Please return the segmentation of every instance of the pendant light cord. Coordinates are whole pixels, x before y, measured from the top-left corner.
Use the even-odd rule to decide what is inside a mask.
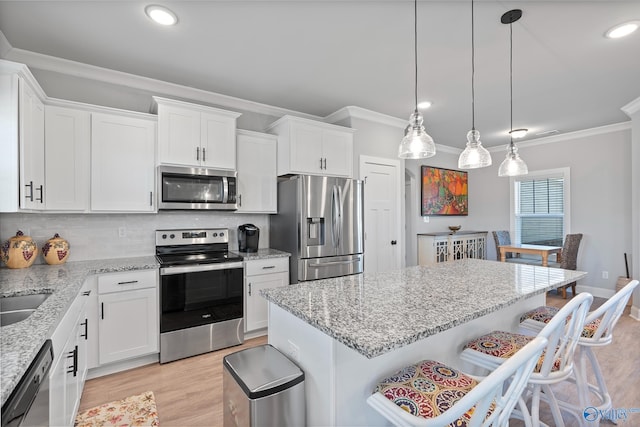
[[[512,23],[513,22],[509,23],[510,33],[510,144],[513,145],[513,46],[512,27]]]
[[[415,111],[418,112],[418,93],[417,95],[418,89],[417,87],[418,83],[418,70],[417,57],[418,53],[417,46],[417,0],[415,0],[414,3],[414,54],[415,76],[414,86],[415,90],[414,92],[415,98]]]
[[[471,82],[472,96],[472,130],[476,131],[475,130],[475,93],[474,86],[475,64],[475,57],[474,34],[474,1],[472,0],[471,3],[471,16],[472,20],[471,25],[471,40],[472,52],[471,56],[472,62],[471,66],[472,72]]]

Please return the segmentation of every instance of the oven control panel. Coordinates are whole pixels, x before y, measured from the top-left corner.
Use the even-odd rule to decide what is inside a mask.
[[[193,230],[189,229],[183,230],[178,229],[170,230],[156,230],[156,246],[179,245],[209,244],[218,243],[228,243],[229,239],[229,234],[228,229],[222,228],[218,228],[214,229],[201,229]]]

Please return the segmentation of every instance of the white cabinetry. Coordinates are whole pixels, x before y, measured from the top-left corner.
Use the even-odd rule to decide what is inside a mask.
[[[237,130],[237,192],[238,208],[237,213],[277,213],[277,179],[276,164],[277,140],[274,135],[265,134],[242,130]]]
[[[444,232],[438,233],[430,233],[418,234],[418,265],[430,265],[435,263],[470,258],[486,259],[486,231],[465,231],[453,233]]]
[[[268,127],[268,131],[278,136],[278,162],[277,171],[278,175],[296,174],[306,174],[351,177],[353,173],[353,129],[286,115]]]
[[[93,113],[91,123],[91,211],[122,211],[153,212],[155,208],[154,198],[155,174],[155,144],[156,124],[153,119],[139,118],[111,114]]]
[[[158,352],[159,327],[158,306],[158,270],[144,270],[119,273],[111,273],[98,276],[99,332],[99,361],[100,365],[139,356]]]
[[[50,374],[49,407],[50,426],[73,426],[80,401],[87,371],[87,352],[88,326],[85,311],[87,299],[85,293],[81,292],[76,298],[58,326],[52,336],[54,360]]]
[[[215,108],[157,97],[153,97],[157,104],[158,122],[158,159],[160,164],[183,165],[207,167],[232,170],[236,170],[236,120],[241,114]]]
[[[46,199],[45,205],[47,210],[86,211],[89,207],[90,157],[90,112],[57,106],[45,105],[44,140]]]
[[[20,151],[20,188],[21,192],[20,207],[24,209],[45,209],[45,167],[44,122],[45,112],[43,103],[33,88],[20,78],[19,83],[19,129]]]
[[[289,274],[288,269],[289,261],[289,257],[278,257],[265,259],[245,261],[245,332],[253,331],[267,327],[268,319],[267,301],[259,294],[260,289],[265,289],[285,286],[289,284]]]

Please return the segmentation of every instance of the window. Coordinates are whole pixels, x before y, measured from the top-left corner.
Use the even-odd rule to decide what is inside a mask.
[[[569,168],[556,170],[533,172],[523,176],[511,178],[512,190],[512,210],[511,219],[515,243],[557,246],[562,246],[564,236],[568,231],[569,207]]]

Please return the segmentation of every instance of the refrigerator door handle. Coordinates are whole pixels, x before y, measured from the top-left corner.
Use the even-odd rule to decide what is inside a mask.
[[[309,263],[309,268],[317,268],[333,266],[340,265],[347,265],[362,261],[360,257],[356,257],[352,259],[344,261],[333,261],[310,264]]]
[[[332,191],[332,229],[333,245],[335,249],[339,247],[340,207],[338,192],[338,187],[334,185]]]
[[[336,186],[338,190],[338,213],[339,217],[338,226],[338,248],[342,243],[342,238],[344,223],[343,225],[344,219],[344,202],[342,190],[342,186]]]

